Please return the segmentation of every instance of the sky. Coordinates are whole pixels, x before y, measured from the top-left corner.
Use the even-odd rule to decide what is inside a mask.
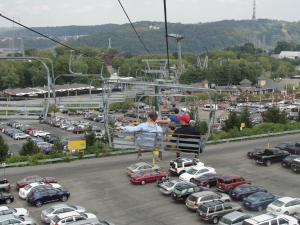
[[[0,14],[6,17],[21,23],[26,26],[31,27],[65,26],[72,25],[97,25],[113,23],[116,24],[124,24],[129,22],[121,7],[119,1],[121,2],[129,17],[132,22],[143,21],[151,21],[164,22],[164,0],[47,0],[0,0]],[[188,23],[211,22],[223,20],[238,20],[251,19],[253,12],[253,0],[166,0],[167,10],[167,22],[187,24]],[[261,19],[271,19],[289,21],[291,22],[300,20],[300,0],[256,0],[256,18]],[[0,27],[13,27],[12,22],[0,16]]]

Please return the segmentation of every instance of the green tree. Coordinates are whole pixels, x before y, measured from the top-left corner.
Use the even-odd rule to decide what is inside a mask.
[[[19,154],[23,156],[36,154],[40,153],[40,151],[36,144],[32,139],[28,139],[22,146],[22,147],[19,152]]]
[[[246,107],[242,112],[240,116],[240,119],[241,123],[245,123],[245,128],[252,128],[253,123],[252,125],[252,123],[251,116],[249,112],[248,107]]]
[[[0,162],[4,162],[8,155],[9,149],[9,147],[7,143],[5,142],[4,141],[2,136],[0,134]]]
[[[278,108],[274,106],[265,113],[263,118],[264,122],[271,123],[275,123],[286,124],[287,122],[287,120],[284,113],[281,113],[279,109]]]
[[[86,130],[85,134],[84,135],[83,139],[86,140],[86,148],[87,148],[94,145],[95,142],[97,141],[96,136],[94,131],[93,131],[91,126],[89,126]]]
[[[47,79],[46,79],[47,77],[45,69],[40,68],[42,67],[37,67],[33,66],[29,68],[29,71],[31,75],[31,80],[33,85],[36,86],[45,86],[43,85],[47,84]]]
[[[49,112],[52,112],[54,115],[55,117],[55,112],[56,114],[59,110],[55,104],[51,105],[49,108]]]
[[[64,149],[64,147],[60,141],[61,140],[55,140],[53,144],[52,152],[50,153],[55,154],[62,154],[62,153]]]
[[[238,130],[239,129],[241,124],[241,120],[239,116],[238,117],[237,112],[230,112],[230,113],[227,120],[225,122],[223,128],[223,130],[227,132],[228,131],[231,129],[233,129],[235,126]]]

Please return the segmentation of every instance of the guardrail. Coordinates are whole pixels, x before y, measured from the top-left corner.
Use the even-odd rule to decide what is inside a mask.
[[[245,136],[234,138],[223,139],[215,141],[207,141],[206,145],[207,144],[216,144],[225,142],[226,143],[233,141],[240,141],[254,139],[261,138],[265,138],[273,136],[279,136],[283,135],[290,134],[300,133],[300,130],[292,130],[290,131],[286,131],[273,133],[256,135],[250,136]],[[52,163],[61,162],[68,158],[67,154],[65,158],[56,158],[48,159],[38,160],[39,163]],[[129,154],[137,152],[137,149],[127,149],[125,150],[109,152],[109,155],[128,154]],[[86,154],[79,157],[80,156],[69,156],[70,161],[71,160],[77,160],[83,158],[83,159],[96,157],[98,155],[94,154]],[[30,161],[24,161],[26,162],[22,162],[10,163],[6,164],[6,167],[14,167],[30,165]],[[104,154],[99,152],[98,156],[102,156]]]

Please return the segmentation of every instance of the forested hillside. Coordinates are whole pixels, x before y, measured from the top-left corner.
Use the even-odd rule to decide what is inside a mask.
[[[168,23],[168,34],[179,34],[185,37],[181,42],[182,52],[191,52],[195,54],[200,52],[204,46],[210,50],[218,50],[237,45],[242,45],[249,42],[253,43],[252,36],[252,21],[248,20],[237,21],[233,20],[226,20],[216,22],[192,24]],[[102,48],[107,48],[109,37],[111,40],[111,46],[118,49],[121,52],[131,52],[135,54],[146,54],[147,52],[136,35],[130,24],[119,25],[113,24],[93,26],[75,26],[55,27],[33,28],[44,34],[51,36],[55,39],[62,36],[89,35],[91,36],[80,37],[76,40],[70,40],[64,43],[74,46],[82,46]],[[258,19],[256,26],[256,47],[268,49],[275,47],[278,41],[291,41],[300,44],[300,22],[288,22],[264,19]],[[160,22],[143,21],[135,23],[134,25],[143,42],[151,54],[160,54],[166,52],[165,35],[164,23]],[[48,40],[34,40],[31,38],[37,36],[31,32],[22,30],[24,48],[48,48],[57,44]],[[169,46],[171,52],[177,51],[177,47],[176,40],[169,38]],[[0,31],[0,38],[12,36],[11,31]],[[1,40],[0,47],[8,47],[10,43],[9,40]],[[15,31],[15,37],[18,37],[20,31]]]

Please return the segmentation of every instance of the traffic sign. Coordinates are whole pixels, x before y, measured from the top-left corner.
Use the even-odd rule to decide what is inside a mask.
[[[68,141],[68,150],[85,150],[86,148],[86,140],[77,140],[73,141]]]

